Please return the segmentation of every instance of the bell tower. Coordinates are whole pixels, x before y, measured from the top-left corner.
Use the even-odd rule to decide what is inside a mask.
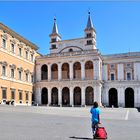
[[[52,50],[53,49],[57,49],[58,48],[57,43],[59,41],[61,41],[61,36],[59,35],[56,21],[56,19],[54,16],[54,23],[52,33],[48,36],[50,36],[50,45],[51,43],[50,49]]]
[[[88,12],[88,18],[87,25],[84,31],[85,33],[86,44],[87,46],[91,46],[92,49],[96,49],[96,31],[93,26],[92,20],[90,14],[90,12]]]

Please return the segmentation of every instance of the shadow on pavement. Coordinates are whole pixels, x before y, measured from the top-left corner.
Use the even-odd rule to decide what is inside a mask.
[[[87,140],[93,140],[93,138],[80,137],[73,136],[68,138],[76,139]]]

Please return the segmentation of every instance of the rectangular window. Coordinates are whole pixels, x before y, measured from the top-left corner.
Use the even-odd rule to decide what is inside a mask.
[[[52,41],[50,42],[56,42],[56,38],[54,38],[50,40]]]
[[[93,36],[91,35],[93,34],[89,33],[87,34],[87,38],[89,38]]]
[[[15,91],[13,90],[11,90],[11,99],[14,100],[15,98]]]
[[[111,79],[112,81],[115,80],[114,74],[111,74]]]
[[[131,73],[127,73],[127,80],[131,80]]]
[[[56,49],[56,45],[53,44],[51,49]]]
[[[19,73],[19,80],[21,80],[21,71],[17,72]]]
[[[33,62],[33,54],[31,54],[31,62]]]
[[[6,99],[6,89],[2,89],[2,99]]]
[[[26,81],[28,81],[28,74],[26,72]]]
[[[29,100],[29,93],[26,93],[26,100]]]
[[[22,51],[20,47],[19,49],[19,55],[21,58],[21,56]]]
[[[11,69],[11,78],[14,78],[14,69]]]
[[[34,82],[34,78],[32,74],[31,76],[31,82],[33,83]]]
[[[6,48],[6,40],[4,39],[2,39],[2,47],[5,48]]]
[[[2,66],[2,76],[6,76],[6,67],[4,66]]]
[[[115,65],[113,64],[111,64],[111,68],[115,68]]]
[[[26,59],[28,59],[28,51],[25,52],[26,56]]]
[[[11,50],[13,54],[14,52],[15,48],[14,44],[11,44]]]
[[[19,91],[19,100],[22,100],[22,93],[23,92]]]
[[[92,45],[92,43],[93,45],[92,40],[87,40],[87,45]]]

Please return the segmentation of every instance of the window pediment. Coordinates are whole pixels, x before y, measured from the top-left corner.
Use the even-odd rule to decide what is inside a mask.
[[[0,64],[4,66],[7,66],[9,64],[5,61],[0,61]]]
[[[8,35],[5,33],[2,35],[1,36],[2,38],[6,40],[8,39]]]
[[[16,69],[16,65],[15,64],[11,64],[10,67],[12,69]]]
[[[19,71],[23,71],[23,69],[24,68],[21,67],[17,68]]]

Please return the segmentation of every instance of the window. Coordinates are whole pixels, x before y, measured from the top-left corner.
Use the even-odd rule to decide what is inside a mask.
[[[23,92],[19,91],[19,100],[22,100],[22,93]]]
[[[87,38],[89,38],[93,36],[91,35],[93,34],[89,33],[87,34]]]
[[[21,71],[18,72],[19,76],[19,80],[21,80]]]
[[[33,62],[33,54],[31,54],[31,62]]]
[[[29,93],[27,91],[26,96],[26,100],[29,100]]]
[[[56,42],[56,38],[54,38],[50,40],[52,41],[50,42]]]
[[[14,100],[15,98],[15,91],[13,90],[11,90],[11,99]]]
[[[69,52],[73,52],[73,49],[69,49]]]
[[[131,80],[131,73],[127,73],[127,80]]]
[[[14,69],[11,69],[11,78],[14,78]]]
[[[113,64],[111,64],[111,68],[115,68],[115,65]]]
[[[128,67],[132,66],[128,63],[127,66]]]
[[[112,81],[115,80],[115,77],[113,73],[111,75],[111,79]]]
[[[31,76],[31,82],[33,83],[34,82],[34,78],[32,74]]]
[[[87,45],[92,45],[92,40],[87,40]]]
[[[2,66],[2,76],[6,76],[6,66]]]
[[[28,81],[28,73],[26,73],[26,81]]]
[[[11,50],[13,54],[14,52],[15,46],[13,45],[15,44],[11,44]]]
[[[19,55],[21,58],[21,56],[22,51],[20,47],[19,49]]]
[[[2,47],[5,48],[6,48],[6,40],[4,39],[2,39]]]
[[[25,52],[26,56],[26,59],[28,59],[28,51]]]
[[[56,49],[56,45],[52,45],[52,49]]]
[[[2,89],[2,99],[6,99],[6,89]]]

